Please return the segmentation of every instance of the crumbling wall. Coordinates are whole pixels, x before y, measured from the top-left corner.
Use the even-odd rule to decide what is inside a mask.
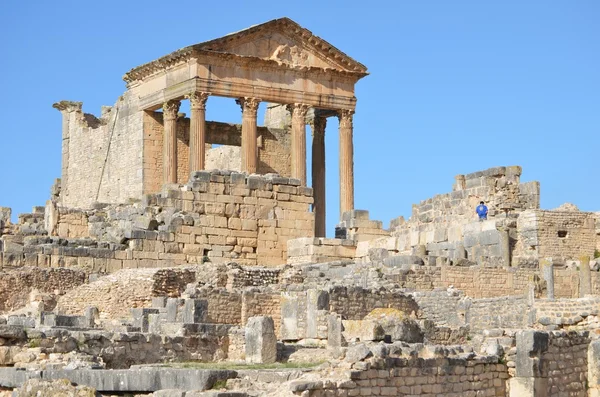
[[[514,255],[516,263],[523,262],[536,262],[543,258],[552,258],[555,264],[563,264],[568,260],[574,260],[583,255],[593,257],[596,246],[596,230],[594,213],[587,212],[554,210],[550,211],[538,210],[532,210],[521,213],[517,222],[517,230],[519,238],[515,246]]]
[[[569,299],[536,299],[534,303],[535,313],[535,320],[540,324],[546,326],[552,325],[562,327],[566,327],[577,324],[589,316],[598,316],[600,313],[600,297],[596,296],[592,297],[590,296],[585,298]]]
[[[81,285],[77,288],[70,290],[59,298],[56,309],[59,314],[79,315],[84,312],[85,308],[93,305],[99,309],[101,319],[115,319],[129,317],[129,308],[144,307],[150,307],[152,299],[152,293],[154,282],[153,276],[159,269],[126,269],[100,278],[93,282]]]
[[[554,331],[549,333],[548,344],[547,350],[541,355],[541,366],[544,370],[544,374],[548,380],[548,397],[560,397],[565,395],[586,397],[587,393],[586,389],[588,372],[588,347],[590,343],[588,332],[572,332]]]
[[[498,328],[526,328],[528,324],[530,308],[528,300],[526,296],[506,296],[502,297],[479,299],[474,299],[469,302],[466,312],[466,321],[470,326],[471,330],[479,331],[487,329]]]
[[[22,269],[6,271],[0,271],[0,312],[12,311],[26,306],[29,302],[29,295],[34,289],[46,293],[50,293],[60,295],[64,294],[83,284],[87,281],[87,277],[85,273],[77,270],[60,268],[56,269],[22,268]]]
[[[241,324],[245,325],[249,318],[256,316],[268,316],[273,318],[275,330],[275,334],[278,338],[280,335],[281,321],[281,293],[279,292],[266,290],[265,291],[251,289],[243,291],[242,295],[241,316]]]
[[[113,203],[126,202],[129,197],[138,198],[142,195],[143,113],[138,110],[136,93],[128,90],[116,103],[114,107],[103,107],[100,119],[82,112],[82,103],[63,101],[54,105],[63,115],[63,147],[60,204],[67,207],[90,208],[94,201]]]
[[[513,227],[514,219],[521,212],[527,209],[539,209],[539,186],[538,182],[520,183],[521,168],[517,166],[510,167],[498,167],[465,175],[458,175],[452,192],[435,196],[413,206],[412,216],[407,222],[401,217],[392,221],[390,226],[391,236],[397,238],[395,245],[398,252],[409,252],[420,245],[425,247],[430,255],[445,256],[456,259],[463,257],[465,249],[469,259],[482,263],[496,265],[504,262],[506,246],[502,244],[500,233],[505,227]],[[484,201],[489,209],[489,220],[481,225],[474,210],[480,201]]]
[[[218,288],[206,287],[198,289],[194,295],[194,299],[206,301],[206,314],[205,321],[209,323],[226,324],[242,325],[242,294],[237,291],[230,291]]]
[[[152,296],[159,297],[163,296],[170,297],[179,297],[185,289],[187,284],[196,281],[195,269],[174,269],[171,268],[167,269],[160,269],[155,272],[153,276]]]
[[[421,291],[409,293],[413,297],[422,312],[422,317],[432,321],[438,326],[446,326],[457,327],[465,325],[466,321],[464,311],[459,310],[461,300],[464,298],[464,294],[459,291],[450,292],[445,290],[435,290],[433,291]]]
[[[493,396],[507,396],[506,381],[509,377],[506,365],[497,362],[497,357],[479,356],[467,358],[443,354],[435,358],[423,358],[417,352],[411,357],[399,357],[393,354],[396,349],[395,345],[390,345],[388,353],[388,348],[378,350],[378,357],[362,359],[353,364],[353,369],[346,372],[348,378],[336,379],[324,379],[320,382],[299,380],[292,385],[292,392],[296,395],[315,397],[356,395],[365,396]],[[365,349],[364,344],[348,350],[361,352]]]
[[[66,230],[65,234],[83,234],[85,221],[91,239],[61,239],[54,237],[24,240],[22,236],[9,237],[17,240],[10,246],[3,244],[0,264],[6,266],[37,266],[76,267],[92,272],[113,272],[122,268],[161,267],[190,264],[237,262],[243,265],[275,266],[285,264],[287,256],[287,240],[312,235],[314,231],[314,216],[309,207],[313,200],[311,188],[301,187],[298,180],[273,176],[247,176],[243,174],[220,171],[210,172],[195,172],[194,180],[185,186],[172,186],[160,194],[148,195],[142,203],[103,206],[97,209],[81,211],[57,209],[55,216],[59,230]],[[43,222],[43,210],[37,217]],[[34,233],[38,230],[28,226]]]
[[[360,287],[349,287],[335,286],[330,289],[329,294],[329,303],[330,311],[341,315],[344,319],[351,320],[361,320],[375,308],[392,308],[397,309],[409,315],[414,314],[419,315],[419,307],[412,297],[399,291],[379,290],[374,290],[364,289]]]

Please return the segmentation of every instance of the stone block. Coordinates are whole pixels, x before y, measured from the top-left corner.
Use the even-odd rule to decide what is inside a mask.
[[[516,361],[516,377],[541,377],[544,372],[543,365],[548,364],[542,359],[542,355],[548,348],[549,338],[548,333],[530,330],[517,332],[516,337],[517,354]]]
[[[394,255],[396,256],[391,256],[383,260],[384,266],[395,267],[400,267],[404,265],[424,265],[424,261],[421,257],[414,255]]]
[[[301,338],[299,334],[298,323],[298,297],[293,293],[282,292],[281,297],[281,325],[280,332],[282,340],[297,340]]]
[[[385,339],[385,332],[382,326],[378,322],[370,320],[343,320],[343,336],[348,341],[380,341]]]
[[[277,356],[277,341],[274,330],[274,323],[272,317],[260,316],[249,318],[245,328],[245,354],[246,362],[251,363],[275,363]]]
[[[201,323],[206,321],[208,310],[208,301],[201,299],[185,299],[184,307],[183,320],[184,323]]]

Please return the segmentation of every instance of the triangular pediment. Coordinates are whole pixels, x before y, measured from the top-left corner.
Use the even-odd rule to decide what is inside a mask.
[[[335,69],[341,71],[366,73],[366,67],[348,56],[324,40],[316,36],[288,18],[281,18],[234,33],[228,35],[221,38],[192,46],[202,50],[220,52],[275,61],[292,66],[314,67],[326,69]]]

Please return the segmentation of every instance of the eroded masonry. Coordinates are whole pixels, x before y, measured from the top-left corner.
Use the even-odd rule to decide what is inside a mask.
[[[53,105],[62,112],[62,176],[53,184],[48,202],[12,222],[10,208],[0,207],[0,395],[49,395],[230,396],[436,396],[600,396],[600,213],[582,212],[570,203],[552,210],[540,209],[540,183],[521,181],[521,167],[505,166],[457,176],[449,191],[414,205],[411,217],[393,219],[388,228],[354,206],[352,119],[356,104],[354,85],[367,74],[366,67],[285,17],[183,49],[129,71],[124,78],[128,88],[113,107],[104,107],[100,117],[82,113],[82,102],[62,101]],[[339,117],[340,220],[333,238],[325,238],[325,146],[326,118]],[[215,95],[238,101],[242,111],[239,125],[206,121],[206,109]],[[306,176],[307,124],[312,134],[312,177]],[[490,207],[487,220],[479,221],[473,209],[482,200]],[[257,126],[257,107],[268,101],[264,126]],[[189,101],[191,117],[178,112],[183,101]]]

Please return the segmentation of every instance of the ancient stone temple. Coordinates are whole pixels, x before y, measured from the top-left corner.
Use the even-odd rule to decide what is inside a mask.
[[[325,236],[325,156],[324,137],[327,117],[339,117],[340,214],[354,208],[353,156],[353,116],[356,104],[354,87],[358,80],[367,75],[366,67],[289,19],[280,18],[210,41],[189,46],[130,70],[124,77],[128,89],[113,107],[104,107],[100,119],[82,112],[82,102],[63,101],[53,105],[63,113],[63,145],[61,206],[88,208],[95,202],[120,203],[159,191],[164,183],[187,183],[191,172],[206,169],[212,144],[241,147],[238,171],[261,174],[274,173],[299,180],[302,186],[307,186],[306,145],[306,124],[310,125],[312,132],[312,186],[314,190],[315,235]],[[212,96],[226,97],[236,101],[241,107],[241,126],[206,121],[206,109]],[[278,128],[262,128],[257,126],[257,112],[260,102],[269,102],[269,113],[281,105],[291,114],[291,122]],[[179,112],[181,101],[189,101],[191,112],[189,119]]]

